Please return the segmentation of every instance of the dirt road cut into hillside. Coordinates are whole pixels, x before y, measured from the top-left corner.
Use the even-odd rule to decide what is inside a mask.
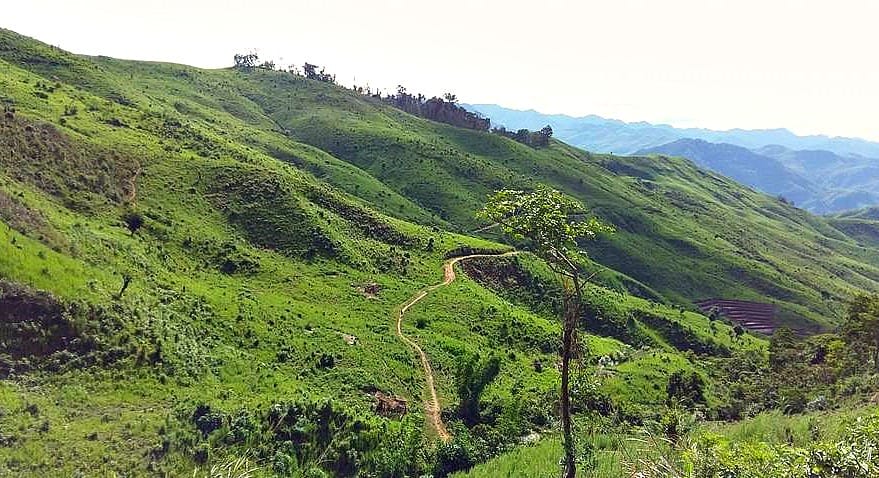
[[[441,417],[441,408],[435,386],[435,378],[428,357],[420,346],[411,338],[405,335],[402,330],[403,319],[408,310],[419,302],[436,289],[449,285],[456,279],[455,264],[464,260],[481,257],[500,257],[512,255],[518,253],[514,251],[505,253],[491,254],[475,254],[456,257],[447,260],[443,265],[443,272],[444,278],[441,283],[425,288],[401,305],[396,318],[396,332],[399,338],[413,349],[419,356],[425,376],[427,393],[425,401],[425,412],[428,423],[442,441],[447,441],[451,438]]]

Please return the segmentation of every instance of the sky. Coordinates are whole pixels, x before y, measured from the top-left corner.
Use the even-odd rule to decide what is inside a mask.
[[[74,52],[132,59],[166,61],[211,68],[230,66],[234,53],[254,50],[264,59],[274,59],[279,66],[309,62],[328,67],[342,84],[395,89],[398,84],[430,96],[450,91],[466,103],[495,103],[507,107],[578,116],[594,114],[617,119],[717,129],[786,127],[796,133],[859,137],[879,141],[879,27],[879,0],[642,0],[518,1],[449,0],[428,2],[416,0],[149,0],[0,0],[0,26]]]

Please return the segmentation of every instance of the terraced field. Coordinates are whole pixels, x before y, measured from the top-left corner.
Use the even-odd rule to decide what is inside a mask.
[[[696,303],[701,311],[706,315],[710,315],[715,311],[728,320],[749,330],[771,336],[777,327],[775,316],[777,312],[776,307],[771,304],[735,300],[715,299],[706,299]]]

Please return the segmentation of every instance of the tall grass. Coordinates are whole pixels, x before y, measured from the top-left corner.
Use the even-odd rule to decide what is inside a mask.
[[[247,457],[231,457],[206,469],[200,469],[198,468],[193,471],[192,478],[253,478],[260,471],[259,467],[253,465]]]

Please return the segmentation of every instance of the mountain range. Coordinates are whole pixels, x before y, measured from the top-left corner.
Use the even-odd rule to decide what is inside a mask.
[[[677,128],[667,125],[640,122],[630,123],[596,116],[574,117],[563,115],[545,115],[532,110],[522,111],[509,109],[494,105],[467,105],[467,107],[491,118],[494,124],[513,129],[525,128],[534,129],[549,124],[558,138],[569,143],[589,150],[627,154],[661,154],[683,156],[705,167],[769,194],[782,196],[815,213],[835,213],[879,204],[879,158],[879,143],[859,139],[822,136],[798,136],[785,129],[759,130],[736,129],[724,131],[693,128]]]

